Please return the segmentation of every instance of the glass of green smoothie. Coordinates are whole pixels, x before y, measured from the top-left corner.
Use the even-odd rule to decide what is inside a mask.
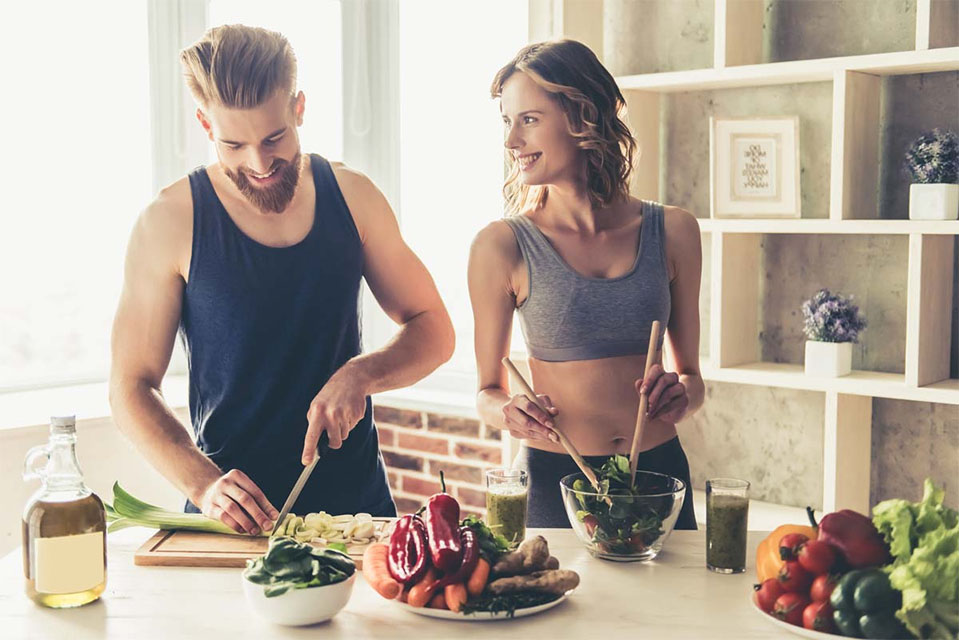
[[[746,567],[746,556],[749,482],[744,480],[724,478],[706,480],[706,564],[709,569],[716,572],[730,574],[744,572]]]
[[[486,493],[487,523],[494,533],[502,534],[514,547],[524,540],[526,529],[528,486],[528,476],[526,471],[518,469],[491,469],[486,471],[487,492]]]

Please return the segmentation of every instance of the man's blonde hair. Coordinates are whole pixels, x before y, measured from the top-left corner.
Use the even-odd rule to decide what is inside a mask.
[[[204,107],[213,105],[241,109],[256,108],[271,98],[280,90],[288,91],[292,98],[296,85],[296,59],[289,42],[282,34],[261,28],[242,25],[224,25],[211,28],[195,43],[181,52],[179,57],[189,89],[199,104]]]

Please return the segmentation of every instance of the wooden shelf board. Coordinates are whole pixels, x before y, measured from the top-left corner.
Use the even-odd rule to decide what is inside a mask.
[[[879,75],[897,75],[959,70],[959,47],[946,48],[791,61],[740,66],[624,76],[616,77],[620,90],[640,90],[664,92],[677,92],[831,81],[836,71],[849,70]]]
[[[699,218],[698,222],[702,232],[756,233],[827,234],[901,235],[914,233],[936,235],[959,235],[959,221],[920,221],[895,219],[855,220],[807,219],[725,219]]]
[[[705,380],[772,387],[797,389],[823,392],[834,391],[838,393],[915,401],[959,405],[959,379],[950,379],[922,387],[910,387],[905,384],[905,375],[899,374],[855,370],[849,375],[838,378],[823,378],[806,376],[802,365],[760,362],[731,367],[703,366],[703,376]]]

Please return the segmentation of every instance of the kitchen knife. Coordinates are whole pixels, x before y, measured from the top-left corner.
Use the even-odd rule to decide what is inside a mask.
[[[311,463],[304,468],[284,504],[275,522],[271,537],[276,534],[279,525],[283,523],[286,517],[290,512],[292,508],[320,458],[328,453],[329,449],[329,438],[327,432],[324,431],[321,435],[317,448],[316,455]]]

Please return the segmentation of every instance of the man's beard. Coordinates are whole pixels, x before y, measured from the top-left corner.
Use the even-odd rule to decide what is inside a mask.
[[[270,187],[255,187],[243,171],[235,172],[224,166],[223,169],[226,174],[248,200],[263,213],[281,213],[286,209],[294,196],[298,183],[301,161],[301,155],[298,151],[291,162],[279,161],[282,166],[276,167],[278,182]]]

